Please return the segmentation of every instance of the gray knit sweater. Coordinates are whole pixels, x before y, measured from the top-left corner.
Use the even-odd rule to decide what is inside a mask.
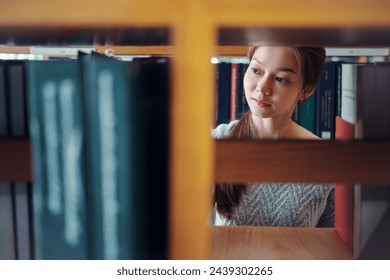
[[[329,184],[309,183],[305,184],[297,183],[257,183],[248,185],[247,190],[243,195],[241,202],[234,210],[231,218],[227,219],[219,215],[214,208],[212,219],[214,225],[242,225],[265,226],[313,227],[334,227],[334,185]],[[238,122],[234,121],[227,124],[222,124],[212,131],[212,136],[218,139],[227,137],[231,128]]]

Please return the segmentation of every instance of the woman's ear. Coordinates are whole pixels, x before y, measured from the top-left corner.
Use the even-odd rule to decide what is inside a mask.
[[[314,92],[316,88],[316,86],[305,86],[305,87],[302,91],[300,95],[299,99],[302,101],[310,97]]]

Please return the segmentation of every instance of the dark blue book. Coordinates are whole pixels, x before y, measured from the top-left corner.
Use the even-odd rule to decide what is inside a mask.
[[[336,105],[337,75],[337,62],[325,62],[323,71],[321,73],[320,77],[320,81],[316,98],[316,135],[324,139],[335,139],[335,127]]]
[[[8,108],[7,104],[8,104],[7,94],[5,80],[5,70],[4,61],[0,61],[0,138],[6,137],[8,134],[9,129],[8,126]]]
[[[229,122],[230,96],[230,82],[231,68],[231,64],[227,62],[221,62],[217,64],[217,95],[216,108],[217,114],[216,121],[216,125]]]
[[[134,258],[139,259],[166,259],[168,250],[168,222],[169,177],[169,139],[170,131],[169,127],[170,63],[168,58],[148,58],[146,59],[136,59],[128,64],[129,73],[130,91],[133,111],[132,116],[135,130],[131,131],[130,139],[131,163],[131,173],[137,180],[131,180],[132,195],[134,207],[131,211],[135,213],[134,224],[128,229],[134,233]]]
[[[237,119],[241,118],[242,115],[249,110],[246,100],[244,88],[243,83],[244,76],[248,65],[247,63],[238,63],[237,80],[236,84],[237,86],[237,109],[236,113],[237,115]]]
[[[9,119],[10,124],[9,125],[10,130],[9,133],[10,136],[20,138],[27,138],[27,122],[25,85],[24,68],[24,61],[16,60],[5,61],[6,89],[8,93]]]

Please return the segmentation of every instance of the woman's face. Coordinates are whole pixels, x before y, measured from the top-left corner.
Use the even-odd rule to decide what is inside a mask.
[[[290,119],[302,91],[302,83],[300,77],[300,70],[294,55],[285,47],[258,47],[254,53],[244,77],[244,86],[246,98],[251,111],[255,116],[265,118],[281,116],[288,116]]]

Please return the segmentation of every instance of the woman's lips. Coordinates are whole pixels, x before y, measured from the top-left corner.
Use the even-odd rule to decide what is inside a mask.
[[[259,100],[253,99],[257,104],[258,106],[263,108],[268,107],[269,107],[272,105],[268,103],[263,100]]]

